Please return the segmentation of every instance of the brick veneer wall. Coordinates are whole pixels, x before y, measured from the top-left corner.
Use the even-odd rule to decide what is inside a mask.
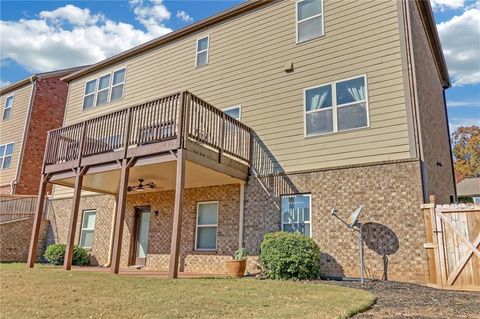
[[[33,218],[27,218],[5,222],[0,223],[0,262],[26,262],[28,257],[28,253],[33,225]],[[48,220],[43,220],[41,224],[38,249],[37,254],[37,260],[42,260],[42,257],[45,246],[44,244],[48,227]]]
[[[361,219],[365,224],[365,256],[367,275],[372,278],[381,278],[425,282],[427,273],[424,245],[424,224],[420,206],[423,202],[419,160],[409,160],[326,170],[256,178],[251,178],[245,190],[244,244],[252,256],[249,260],[249,272],[257,271],[256,256],[265,233],[281,230],[280,194],[312,193],[312,236],[322,249],[321,266],[325,275],[358,276],[359,254],[357,233],[351,231],[330,215],[331,207],[336,207],[342,217],[347,218],[354,209],[361,204],[365,205]],[[190,189],[186,189],[185,196],[180,255],[181,272],[225,273],[225,263],[238,247],[239,219],[239,184]],[[173,217],[174,191],[137,194],[128,196],[122,247],[121,267],[127,267],[130,249],[135,207],[150,205],[152,213],[151,217],[147,261],[147,268],[164,271],[168,269]],[[97,208],[97,215],[92,254],[99,264],[105,263],[108,258],[109,240],[114,203],[113,196],[90,196],[81,199],[81,209]],[[218,235],[218,251],[211,253],[194,251],[196,202],[219,200]],[[71,199],[52,201],[53,210],[49,212],[49,217],[57,233],[55,240],[65,242],[71,206]],[[158,210],[158,217],[153,213]]]
[[[108,195],[100,196],[86,196],[81,198],[75,238],[75,244],[79,243],[80,232],[83,215],[83,211],[92,209],[96,209],[96,216],[93,243],[92,248],[90,252],[92,265],[103,265],[107,263],[112,225],[112,219],[114,215],[115,201],[114,196]],[[52,226],[49,231],[49,244],[56,243],[66,243],[69,228],[72,206],[72,199],[53,199],[49,204],[47,218],[50,222]]]
[[[62,126],[68,87],[67,83],[60,80],[61,75],[56,77],[41,78],[36,81],[32,107],[26,134],[22,159],[15,189],[15,194],[22,195],[36,195],[38,190],[47,134],[48,131]],[[50,191],[51,187],[47,190]]]
[[[427,279],[426,256],[423,248],[424,236],[424,224],[420,206],[423,202],[419,161],[401,162],[304,173],[255,178],[247,184],[245,199],[245,222],[244,233],[245,247],[253,254],[258,253],[264,233],[281,230],[280,194],[311,193],[312,219],[312,237],[319,245],[322,251],[321,266],[324,273],[329,275],[358,276],[359,254],[358,233],[351,231],[331,215],[331,208],[336,207],[339,211],[339,215],[346,219],[355,208],[361,204],[365,205],[361,218],[364,223],[372,223],[365,226],[366,237],[365,256],[366,268],[368,277],[415,281],[423,282]]]
[[[455,183],[453,175],[446,110],[444,102],[442,85],[427,38],[415,1],[408,1],[408,5],[410,6],[413,49],[416,77],[416,87],[418,99],[418,107],[419,111],[418,118],[422,143],[424,162],[424,172],[426,179],[426,201],[429,195],[435,195],[436,199],[439,203],[450,203],[450,196],[454,196],[454,192]]]

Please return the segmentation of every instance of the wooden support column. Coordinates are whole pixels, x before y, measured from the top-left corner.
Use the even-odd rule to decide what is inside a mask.
[[[45,198],[47,186],[50,176],[49,174],[42,174],[40,178],[39,192],[38,194],[35,213],[33,226],[30,244],[29,249],[28,259],[27,263],[30,268],[33,268],[36,260],[39,234],[45,206]]]
[[[115,226],[112,255],[111,268],[111,272],[114,274],[119,274],[123,231],[125,216],[128,182],[129,177],[130,169],[134,162],[134,158],[130,159],[123,159],[121,163],[121,172],[119,186],[119,191],[117,201],[117,206]]]
[[[171,248],[168,273],[169,278],[177,278],[178,272],[179,257],[181,237],[181,232],[183,209],[184,192],[185,176],[185,149],[179,149],[177,153],[176,185],[175,192],[174,215],[172,233]]]
[[[73,251],[75,240],[76,229],[81,196],[82,187],[83,183],[83,179],[87,166],[83,167],[77,167],[75,170],[76,177],[75,178],[75,183],[73,199],[73,203],[71,215],[70,220],[69,230],[66,247],[64,263],[64,270],[71,270],[72,263],[73,257]]]

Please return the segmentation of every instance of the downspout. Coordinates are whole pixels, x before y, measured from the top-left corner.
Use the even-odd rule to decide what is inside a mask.
[[[17,186],[19,176],[21,172],[21,163],[23,163],[24,154],[26,142],[27,130],[28,126],[31,116],[36,88],[36,83],[37,75],[32,75],[30,78],[30,83],[32,84],[32,88],[29,101],[29,106],[25,123],[23,132],[22,145],[21,152],[17,164],[17,169],[15,179],[11,183],[11,195],[15,195],[16,191],[16,184]]]
[[[244,200],[245,186],[245,182],[241,182],[240,185],[239,214],[239,248],[243,248],[244,227]]]
[[[114,235],[115,225],[117,210],[118,196],[114,196],[115,198],[114,209],[112,221],[111,226],[110,240],[108,254],[108,259],[106,264],[104,264],[104,267],[110,267],[111,265],[111,261],[113,246]]]
[[[419,120],[420,113],[418,103],[418,96],[416,88],[417,79],[416,77],[414,56],[413,47],[411,42],[412,38],[411,24],[409,2],[408,0],[403,0],[405,11],[404,12],[406,20],[407,32],[407,39],[406,43],[408,51],[407,56],[409,59],[408,66],[411,71],[411,79],[412,102],[414,106],[415,125],[417,130],[417,140],[419,151],[420,167],[420,171],[422,182],[422,190],[423,194],[424,202],[426,202],[428,198],[427,182],[425,169],[424,165],[424,154],[422,140],[422,134],[420,128],[420,118]]]
[[[449,125],[448,120],[448,112],[447,105],[446,101],[445,88],[443,90],[443,97],[445,114],[446,124],[448,134],[449,152],[451,165],[451,169],[453,181],[453,190],[454,188],[453,201],[456,204],[458,200],[457,196],[457,192],[455,174],[453,156],[452,146],[451,139],[451,134]]]

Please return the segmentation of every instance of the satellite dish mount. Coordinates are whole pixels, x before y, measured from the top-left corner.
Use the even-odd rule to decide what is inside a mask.
[[[349,228],[356,231],[360,234],[359,242],[360,258],[360,272],[361,276],[360,281],[363,285],[364,281],[364,277],[365,272],[364,267],[364,252],[363,229],[363,224],[359,220],[360,215],[364,206],[360,205],[351,215],[347,222],[337,215],[338,211],[334,206],[331,211],[332,216],[333,216],[339,220]]]

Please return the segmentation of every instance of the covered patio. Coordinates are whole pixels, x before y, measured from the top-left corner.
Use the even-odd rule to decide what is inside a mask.
[[[240,191],[239,246],[242,241],[243,187],[248,177],[251,160],[253,134],[250,128],[187,91],[184,91],[65,127],[49,132],[47,142],[39,194],[28,260],[29,268],[34,266],[40,222],[42,218],[47,183],[73,187],[73,197],[64,268],[68,270],[72,269],[72,256],[82,190],[114,195],[116,199],[116,207],[110,272],[120,274],[120,259],[128,193],[140,186],[142,191],[156,192],[174,190],[175,194],[168,276],[175,279],[178,275],[180,242],[185,189],[219,185],[238,184]]]

